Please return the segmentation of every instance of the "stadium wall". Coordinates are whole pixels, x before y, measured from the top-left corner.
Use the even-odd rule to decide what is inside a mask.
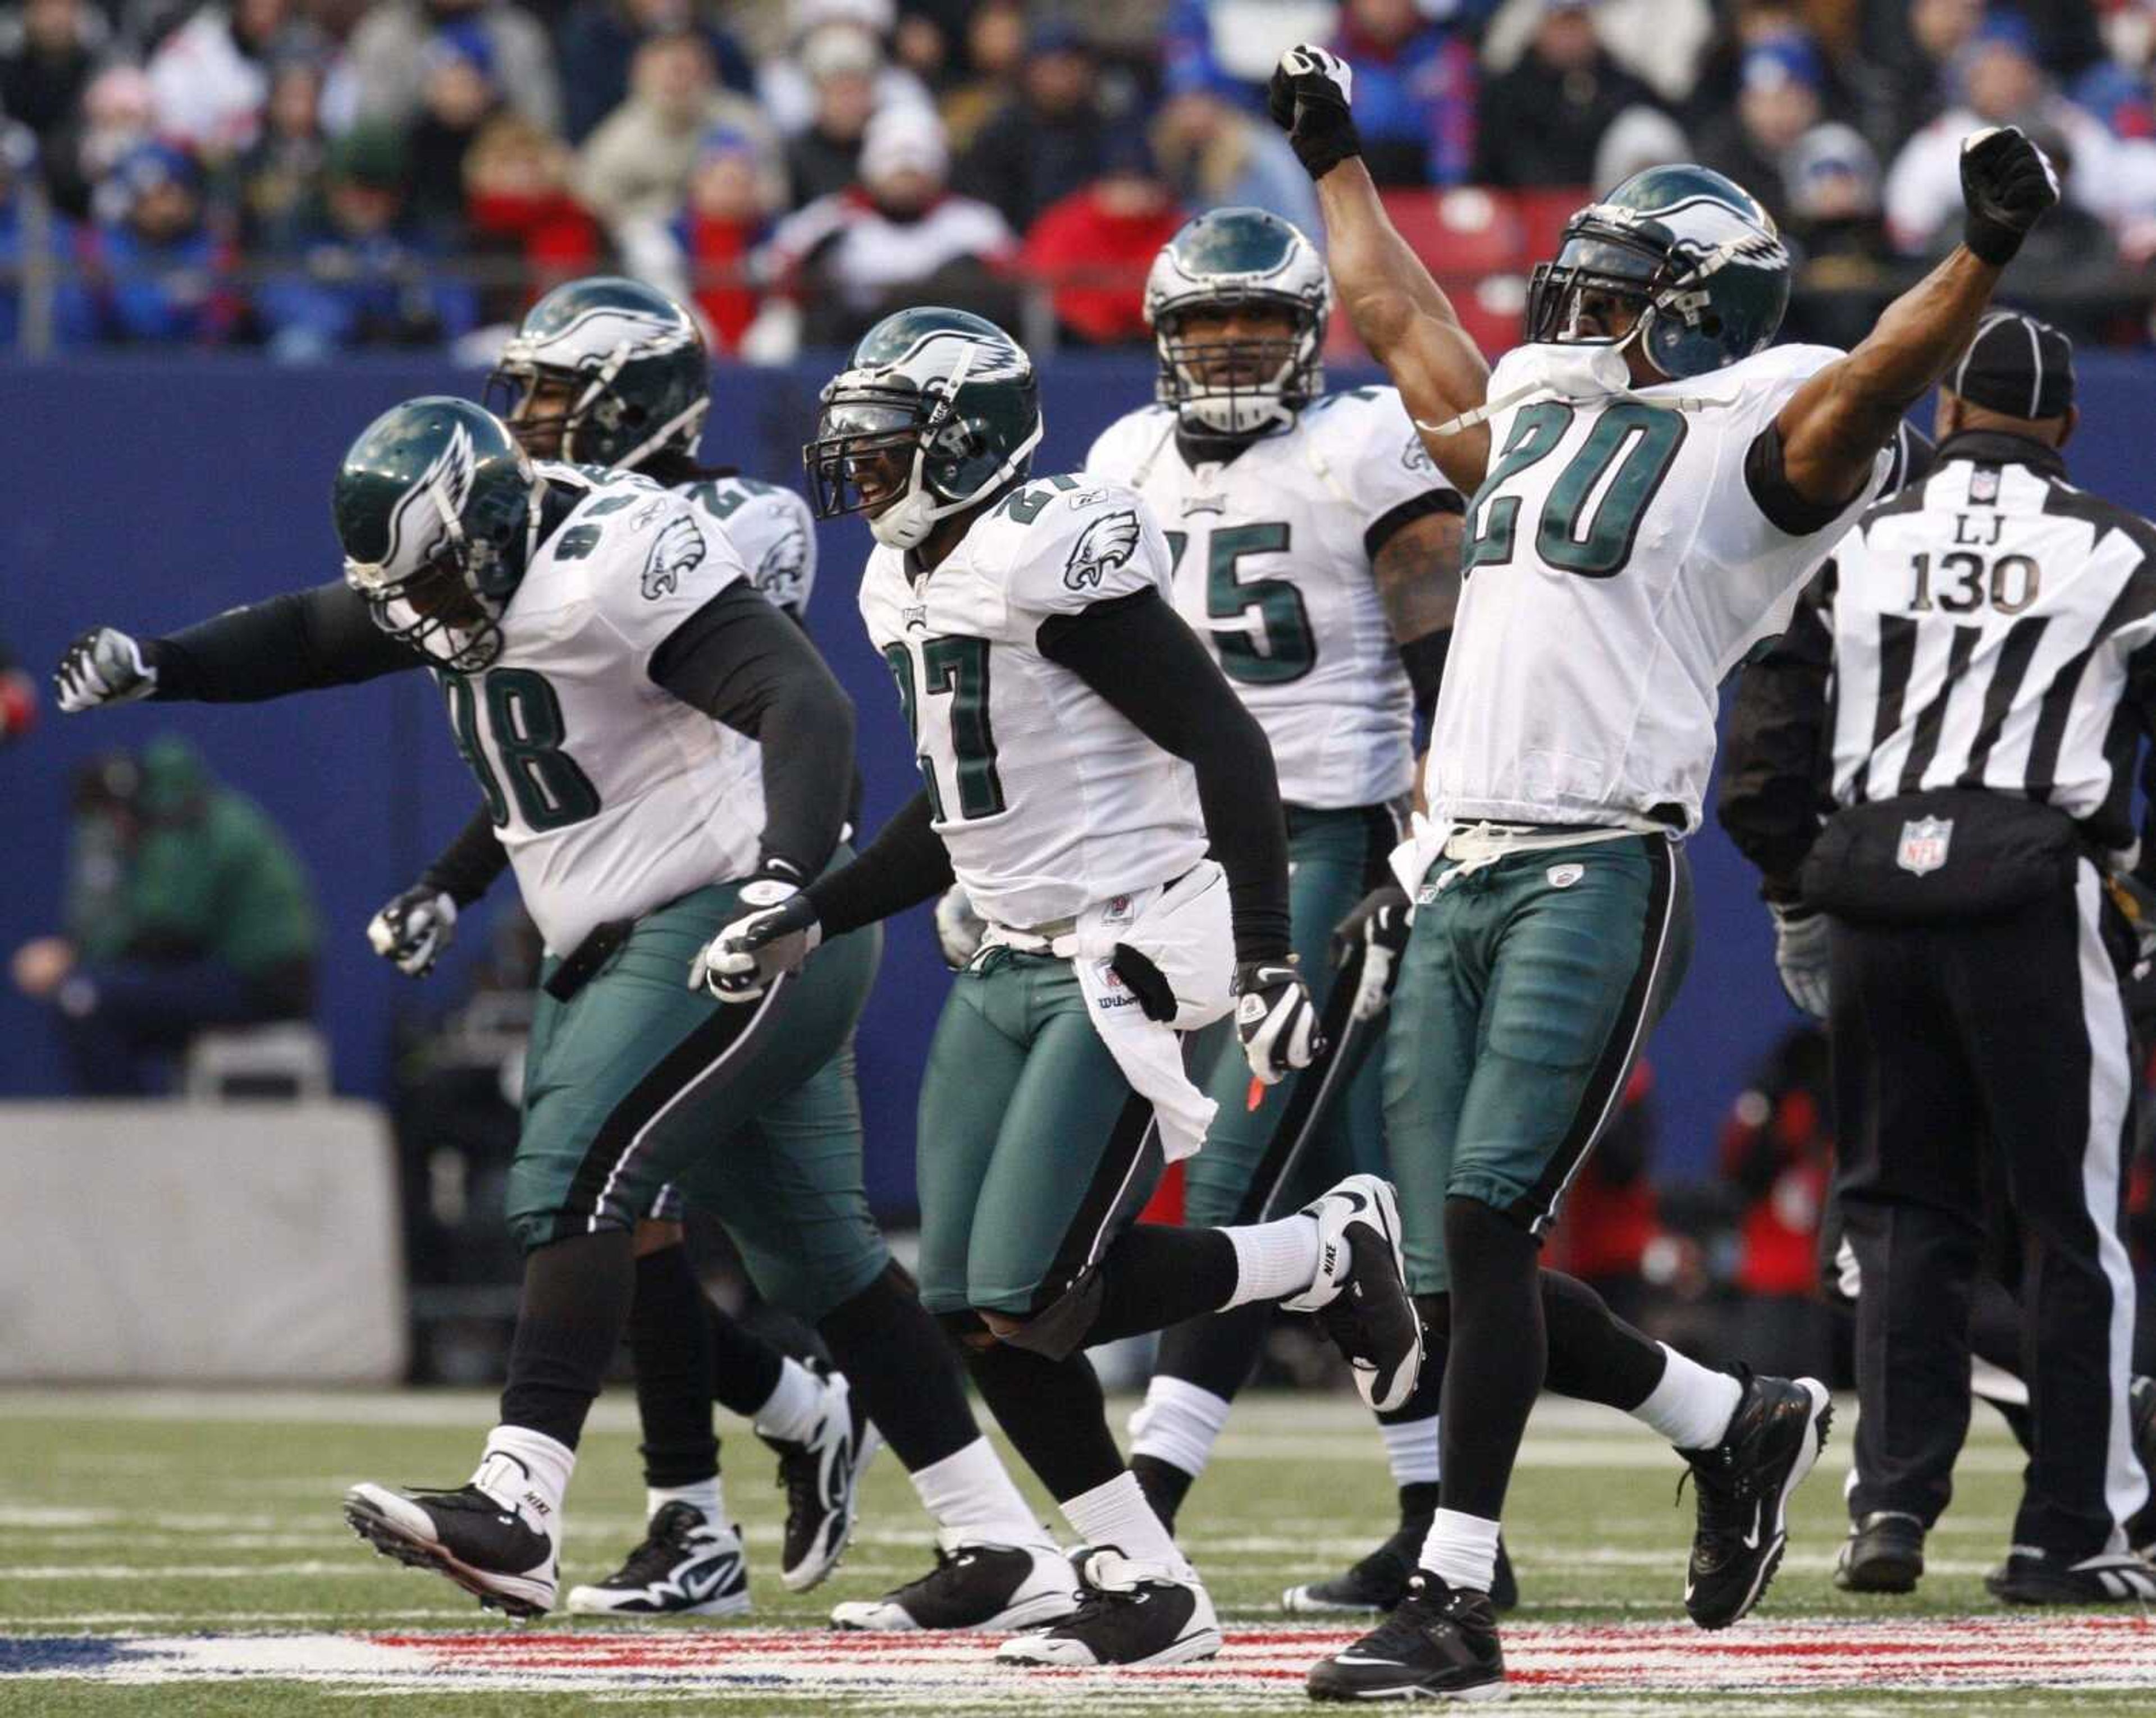
[[[293,369],[247,360],[162,357],[0,366],[0,463],[8,499],[0,525],[0,637],[41,674],[78,630],[99,622],[153,633],[275,591],[335,577],[339,566],[326,503],[335,461],[361,424],[413,393],[473,390],[480,378],[433,362],[378,361]],[[475,923],[445,967],[423,986],[403,979],[366,950],[364,922],[462,823],[475,799],[429,683],[416,675],[269,708],[149,705],[84,720],[50,710],[28,740],[0,753],[0,797],[7,809],[0,952],[57,926],[69,772],[88,753],[171,729],[197,740],[216,769],[275,814],[313,869],[326,921],[321,1017],[334,1045],[339,1090],[377,1097],[388,1088],[393,1025],[402,1010],[431,1014],[457,993],[460,968],[483,941]],[[1716,1122],[1748,1069],[1793,1018],[1773,976],[1768,933],[1748,869],[1712,826],[1692,844],[1700,930],[1690,981],[1653,1043],[1664,1175],[1709,1174]],[[873,1194],[886,1209],[911,1203],[914,1088],[944,977],[924,912],[896,926],[860,1046]],[[871,829],[902,803],[916,782],[886,669],[863,638],[851,598],[866,534],[856,521],[825,526],[811,623],[862,711],[860,747]],[[2156,474],[2142,452],[2156,436],[2156,361],[2092,354],[2081,364],[2086,433],[2070,452],[2077,482],[2144,513],[2156,510]],[[773,480],[793,483],[827,366],[723,372],[706,452]],[[1150,396],[1150,361],[1108,356],[1056,360],[1044,372],[1049,436],[1036,469],[1068,469],[1111,418]],[[38,1011],[0,987],[0,1095],[50,1095],[59,1088],[55,1058]]]

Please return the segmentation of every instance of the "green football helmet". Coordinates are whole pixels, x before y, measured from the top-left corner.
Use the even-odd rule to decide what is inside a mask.
[[[569,282],[547,293],[527,313],[489,378],[485,398],[536,457],[632,469],[669,449],[693,457],[710,405],[710,364],[701,331],[688,311],[663,293],[626,278],[600,276]],[[542,384],[564,402],[560,413],[539,416],[534,411]]]
[[[900,549],[917,546],[940,519],[975,505],[1025,474],[1043,433],[1037,379],[1031,361],[1010,336],[983,318],[954,310],[932,307],[901,310],[877,323],[856,345],[844,371],[823,389],[818,434],[803,450],[814,505],[820,519],[865,510],[878,541]]]
[[[335,528],[344,551],[346,582],[365,599],[376,625],[439,664],[465,673],[480,671],[497,659],[502,647],[500,619],[529,564],[538,535],[544,485],[507,428],[477,404],[452,397],[424,397],[399,405],[375,420],[346,453],[332,490]]]
[[[1158,254],[1147,279],[1143,310],[1159,358],[1157,399],[1173,409],[1184,428],[1218,437],[1245,438],[1279,432],[1292,426],[1301,408],[1323,392],[1322,348],[1331,305],[1330,282],[1324,260],[1301,230],[1274,214],[1253,208],[1226,208],[1204,213],[1184,225]],[[1286,339],[1195,340],[1186,327],[1193,311],[1225,311],[1253,305],[1274,306],[1288,315],[1293,331]]]
[[[1527,304],[1530,341],[1588,343],[1602,336],[1580,334],[1582,304],[1589,298],[1611,299],[1637,308],[1637,321],[1614,344],[1639,345],[1656,371],[1672,379],[1703,374],[1747,358],[1768,346],[1780,326],[1790,292],[1791,262],[1770,215],[1748,192],[1723,176],[1699,166],[1681,164],[1646,169],[1573,216],[1565,227],[1558,256],[1533,271]]]

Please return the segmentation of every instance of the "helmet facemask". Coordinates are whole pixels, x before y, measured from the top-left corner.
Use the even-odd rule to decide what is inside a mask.
[[[1173,409],[1182,427],[1205,434],[1243,440],[1291,428],[1301,408],[1323,390],[1318,317],[1308,304],[1282,294],[1211,292],[1160,310],[1155,315],[1155,345],[1159,361],[1157,399]],[[1291,320],[1289,331],[1277,336],[1224,339],[1195,336],[1188,326],[1194,315],[1247,305],[1277,307]]]
[[[633,471],[669,448],[690,452],[700,439],[709,407],[708,396],[695,401],[667,423],[647,423],[645,408],[624,394],[615,384],[624,366],[637,354],[626,344],[616,347],[597,364],[575,368],[539,362],[513,339],[489,377],[483,400],[531,456]],[[562,412],[534,418],[530,411],[543,384],[569,401]]]
[[[501,623],[519,577],[500,544],[467,534],[449,496],[437,486],[427,496],[441,526],[441,538],[414,571],[398,577],[386,565],[345,559],[345,581],[362,596],[373,623],[385,633],[439,664],[459,673],[480,673],[497,661],[505,645]],[[537,546],[543,481],[533,473],[522,532],[521,563],[528,565]]]
[[[1628,235],[1597,231],[1568,236],[1555,261],[1537,265],[1529,288],[1527,337],[1532,343],[1609,345],[1622,351],[1643,340],[1670,279],[1670,260],[1658,248]],[[1601,298],[1635,310],[1634,320],[1621,334],[1589,332],[1585,305],[1589,298]]]

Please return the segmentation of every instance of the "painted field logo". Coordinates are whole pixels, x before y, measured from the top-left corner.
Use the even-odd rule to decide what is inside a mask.
[[[525,1631],[346,1634],[0,1637],[0,1685],[29,1680],[148,1684],[248,1681],[444,1693],[694,1694],[700,1710],[754,1712],[783,1699],[853,1704],[861,1711],[1081,1710],[1111,1694],[1116,1707],[1154,1707],[1167,1714],[1245,1701],[1297,1701],[1311,1664],[1354,1639],[1352,1630],[1284,1625],[1229,1631],[1222,1654],[1211,1663],[1122,1672],[1032,1671],[995,1665],[982,1638],[763,1629]],[[2133,1616],[2050,1618],[1802,1619],[1703,1636],[1687,1623],[1513,1625],[1505,1633],[1509,1680],[1522,1690],[1568,1694],[1568,1712],[1594,1712],[1598,1694],[1635,1713],[1642,1699],[1712,1697],[1712,1710],[1732,1710],[1721,1696],[1835,1691],[2145,1689],[2156,1680],[2156,1632]]]

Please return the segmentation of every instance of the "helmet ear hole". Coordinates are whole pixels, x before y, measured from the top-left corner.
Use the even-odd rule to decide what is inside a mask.
[[[1722,318],[1718,315],[1710,313],[1702,316],[1701,322],[1702,331],[1711,339],[1719,338],[1722,330]]]

